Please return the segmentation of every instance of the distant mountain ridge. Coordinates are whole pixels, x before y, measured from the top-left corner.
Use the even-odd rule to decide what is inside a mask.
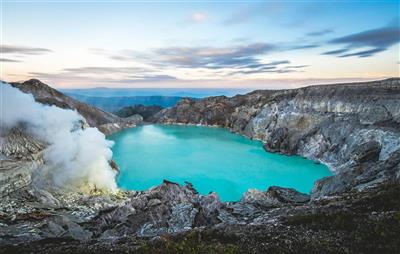
[[[157,96],[180,97],[185,97],[202,98],[212,96],[217,96],[222,95],[230,97],[239,94],[245,94],[255,89],[220,88],[113,88],[99,87],[97,88],[90,88],[68,89],[58,89],[62,92],[66,94],[70,94],[86,96],[91,97],[123,97],[146,96]]]
[[[98,128],[102,132],[107,135],[124,128],[131,127],[133,123],[126,120],[115,115],[74,99],[43,83],[39,80],[35,79],[31,79],[22,83],[15,82],[9,83],[14,87],[18,88],[21,92],[32,94],[36,101],[48,105],[53,105],[65,109],[70,109],[78,111],[86,120],[89,126]]]
[[[226,96],[230,97],[239,94],[243,94],[248,92],[252,89],[217,88],[135,88],[118,88],[96,87],[98,88],[74,89],[60,89],[61,92],[79,101],[99,108],[108,112],[114,113],[126,107],[131,107],[136,105],[153,106],[159,106],[163,108],[174,107],[182,98],[189,98],[196,100],[211,96]]]
[[[146,106],[153,106],[155,105],[164,108],[175,106],[183,97],[171,96],[157,96],[159,95],[151,96],[116,96],[110,97],[90,96],[80,95],[66,92],[67,95],[79,101],[96,107],[109,112],[115,112],[125,107],[136,105],[140,104]]]
[[[14,82],[10,84],[17,88],[26,93],[30,93],[34,96],[35,100],[43,104],[54,105],[61,108],[68,109],[75,109],[83,116],[84,116],[90,126],[94,126],[96,127],[103,124],[120,121],[119,117],[104,111],[89,106],[73,99],[43,83],[39,80],[35,79],[33,79],[20,83]]]

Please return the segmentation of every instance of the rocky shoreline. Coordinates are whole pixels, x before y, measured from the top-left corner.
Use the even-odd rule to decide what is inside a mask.
[[[400,149],[400,84],[400,80],[394,78],[386,80],[360,83],[314,86],[289,90],[265,91],[255,91],[245,95],[239,95],[229,98],[224,96],[212,97],[197,101],[189,99],[184,99],[175,107],[163,110],[154,116],[154,121],[160,123],[170,123],[197,124],[224,127],[232,131],[264,142],[266,151],[288,154],[296,154],[328,165],[330,169],[338,175],[344,174],[358,167],[363,167],[367,164],[387,160],[391,154]],[[318,182],[312,194],[320,196],[335,194],[338,178],[331,177],[323,180],[325,186],[331,184],[333,189],[326,188],[319,194]]]
[[[196,100],[184,99],[175,107],[163,110],[153,116],[152,121],[160,123],[216,125],[247,136],[264,141],[266,150],[288,154],[298,154],[331,165],[337,175],[318,180],[310,196],[292,189],[272,187],[265,191],[248,190],[238,202],[221,202],[216,194],[201,195],[189,184],[183,186],[166,181],[161,185],[145,191],[119,191],[115,193],[106,193],[94,190],[89,193],[62,189],[51,186],[39,188],[37,183],[42,180],[25,172],[33,172],[47,166],[41,155],[46,144],[22,131],[14,130],[2,137],[1,152],[7,158],[0,160],[1,199],[0,206],[0,253],[77,253],[82,252],[95,253],[295,253],[396,253],[400,248],[400,183],[400,78],[373,82],[308,87],[299,89],[272,91],[258,91],[230,98],[222,96]]]

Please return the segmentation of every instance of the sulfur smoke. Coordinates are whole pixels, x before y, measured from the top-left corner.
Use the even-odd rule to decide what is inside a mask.
[[[99,189],[114,191],[117,189],[115,181],[115,171],[110,167],[109,162],[112,157],[111,147],[113,143],[107,140],[104,135],[96,128],[82,128],[82,124],[86,121],[77,111],[63,109],[53,106],[42,105],[36,102],[31,94],[26,94],[6,83],[1,83],[1,116],[0,121],[2,129],[7,129],[18,125],[23,124],[32,135],[48,143],[48,147],[44,150],[44,158],[51,171],[50,175],[52,179],[57,186],[94,186]]]

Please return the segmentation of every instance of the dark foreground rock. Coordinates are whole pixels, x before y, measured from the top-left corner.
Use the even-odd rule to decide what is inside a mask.
[[[14,219],[3,215],[2,224],[9,224],[5,230],[2,226],[0,253],[132,253],[396,253],[400,247],[398,239],[400,235],[400,185],[385,185],[362,192],[350,192],[345,195],[332,197],[328,199],[298,204],[281,204],[274,207],[251,204],[243,201],[236,203],[221,203],[208,196],[198,196],[190,186],[181,186],[171,183],[165,183],[155,189],[139,193],[125,193],[121,198],[99,196],[81,197],[76,200],[77,204],[73,206],[55,208],[21,214],[17,213]],[[103,207],[91,209],[92,215],[81,206],[83,201],[95,207]],[[240,206],[253,207],[249,209],[240,210]],[[212,202],[202,203],[205,199],[211,199]],[[20,233],[13,236],[12,229]],[[35,232],[37,238],[31,238]],[[18,237],[22,243],[17,244]],[[21,228],[25,229],[22,235]]]

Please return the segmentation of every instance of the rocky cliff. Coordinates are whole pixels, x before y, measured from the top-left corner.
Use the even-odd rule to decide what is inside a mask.
[[[238,202],[221,202],[216,194],[201,195],[189,184],[182,186],[167,181],[147,191],[122,191],[112,194],[95,191],[88,193],[71,192],[54,186],[42,188],[37,183],[34,172],[41,169],[46,162],[40,155],[46,144],[18,129],[11,130],[2,138],[0,168],[0,253],[61,253],[119,253],[123,252],[144,253],[396,253],[400,248],[400,199],[399,99],[400,92],[399,79],[391,79],[378,82],[309,87],[300,89],[275,91],[256,91],[246,95],[231,97],[212,97],[197,101],[184,99],[175,107],[158,112],[155,120],[164,123],[218,125],[251,137],[264,140],[266,150],[290,154],[300,154],[329,164],[337,175],[317,181],[312,195],[303,194],[292,189],[272,187],[264,191],[249,189]]]
[[[133,115],[137,114],[142,116],[145,121],[149,121],[153,116],[161,110],[162,110],[162,107],[155,105],[147,106],[140,104],[136,104],[136,105],[124,107],[119,110],[115,112],[116,115],[123,118],[131,117]]]
[[[61,108],[76,110],[83,116],[91,127],[96,127],[105,134],[108,135],[124,128],[133,127],[140,122],[136,122],[128,121],[117,116],[97,108],[78,101],[72,98],[67,96],[36,79],[33,79],[20,83],[15,82],[10,84],[19,89],[25,93],[29,93],[33,95],[36,101],[48,105],[54,105]]]
[[[197,101],[186,99],[181,101],[177,106],[162,111],[156,115],[155,121],[162,123],[173,123],[215,125],[224,127],[252,138],[262,140],[267,151],[289,154],[297,154],[326,164],[338,175],[323,180],[318,183],[314,191],[314,196],[321,196],[345,190],[349,187],[360,188],[374,184],[382,181],[381,176],[369,175],[366,180],[366,172],[360,172],[359,168],[366,168],[368,164],[383,163],[395,152],[400,149],[400,79],[394,78],[385,80],[371,82],[314,86],[290,90],[266,91],[255,91],[246,95],[239,95],[231,98],[225,97],[211,97]],[[347,181],[339,183],[337,179],[345,173]],[[362,179],[359,186],[354,182],[357,177]],[[321,188],[322,182],[325,187]],[[353,173],[351,177],[349,172]]]

